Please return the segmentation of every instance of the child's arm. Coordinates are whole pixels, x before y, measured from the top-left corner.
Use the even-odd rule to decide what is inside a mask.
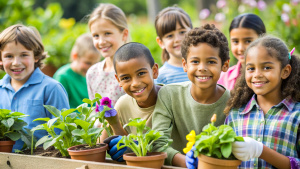
[[[262,153],[259,158],[263,159],[264,160],[277,168],[284,169],[291,169],[290,159],[287,157],[275,151],[264,145]]]
[[[46,89],[45,96],[44,104],[46,105],[50,105],[55,107],[59,110],[63,109],[64,108],[69,109],[69,102],[67,93],[63,86],[59,83],[57,83],[50,86]],[[46,111],[47,117],[53,118],[52,114],[51,113],[47,111],[47,113]]]
[[[172,112],[171,107],[172,102],[169,98],[168,95],[168,91],[167,89],[163,87],[159,91],[157,100],[154,112],[153,111],[152,124],[152,129],[158,131],[162,131],[164,135],[161,137],[156,141],[155,142],[153,147],[153,151],[155,151],[167,144],[169,138],[170,140],[171,136],[171,135],[174,123],[172,122],[174,121]],[[185,159],[182,154],[180,156],[180,152],[169,146],[165,151],[168,155],[167,159],[165,161],[166,165],[174,165],[178,166],[185,167]]]

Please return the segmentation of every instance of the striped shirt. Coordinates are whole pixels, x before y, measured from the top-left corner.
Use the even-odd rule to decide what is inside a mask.
[[[189,81],[189,79],[186,72],[184,72],[183,67],[178,67],[171,65],[167,62],[165,62],[163,66],[159,69],[159,75],[157,79],[155,79],[155,83],[158,84],[166,84],[177,83],[182,82]]]
[[[300,102],[296,102],[291,99],[291,97],[288,97],[278,104],[274,106],[265,114],[264,113],[259,106],[256,100],[256,95],[254,95],[248,103],[244,106],[238,109],[232,109],[229,114],[224,123],[230,125],[238,136],[249,137],[261,142],[266,146],[284,155],[289,157],[291,164],[292,168],[300,168],[300,161],[299,157],[300,153],[299,129],[300,119]],[[255,158],[248,161],[243,161],[239,168],[275,168],[275,167],[263,160],[258,158]]]

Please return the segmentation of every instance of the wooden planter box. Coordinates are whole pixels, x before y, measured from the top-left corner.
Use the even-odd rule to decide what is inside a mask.
[[[62,158],[46,157],[34,155],[24,155],[12,153],[0,153],[0,168],[3,169],[13,169],[11,168],[18,169],[63,169],[131,169],[142,169],[141,167],[137,167],[127,166],[124,162],[124,164],[117,163],[113,161],[110,159],[106,159],[105,163],[76,160]],[[185,169],[180,167],[167,166],[163,166],[162,169]]]

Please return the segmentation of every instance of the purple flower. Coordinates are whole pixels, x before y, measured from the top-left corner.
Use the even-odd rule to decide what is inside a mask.
[[[220,22],[224,21],[225,19],[226,18],[224,13],[217,13],[215,16],[215,21]]]
[[[218,0],[216,5],[218,9],[219,8],[222,8],[226,6],[226,1],[224,0]]]
[[[108,97],[104,97],[100,100],[100,104],[101,106],[105,105],[109,107],[110,109],[112,107],[111,102],[111,101]]]
[[[104,110],[104,106],[106,106],[110,108],[112,108],[111,101],[108,97],[104,97],[100,100],[100,104],[99,106],[97,102],[96,104],[96,108],[95,111],[98,112],[102,112]],[[103,116],[107,117],[111,117],[116,115],[117,113],[118,112],[114,109],[110,109],[110,110],[105,111],[105,115]]]
[[[265,10],[266,6],[267,6],[265,2],[263,0],[259,0],[257,4],[258,9],[261,11]]]
[[[281,20],[286,23],[287,22],[289,22],[289,18],[288,14],[284,13],[282,13],[281,16]]]
[[[203,20],[207,18],[210,14],[210,13],[209,9],[208,9],[204,8],[206,9],[201,10],[199,14],[199,18]]]
[[[112,109],[105,112],[105,117],[111,117],[116,116],[117,112],[115,109]]]

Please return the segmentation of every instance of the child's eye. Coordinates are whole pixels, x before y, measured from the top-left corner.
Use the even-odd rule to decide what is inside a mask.
[[[20,56],[24,57],[28,56],[28,54],[23,54]]]
[[[126,81],[130,79],[129,77],[123,77],[122,76],[121,81]]]
[[[166,34],[165,38],[169,39],[173,37],[173,35],[171,34],[167,35]]]
[[[138,75],[139,76],[146,74],[146,72],[139,72]]]
[[[272,68],[267,66],[263,68],[266,70],[268,70]]]
[[[252,67],[250,67],[245,70],[249,71],[254,71],[254,68]]]
[[[246,40],[246,43],[249,44],[253,41],[250,40]]]
[[[5,55],[4,58],[13,58],[13,56],[11,55]]]
[[[94,34],[93,37],[94,38],[98,38],[100,36],[98,34]]]
[[[105,32],[105,35],[110,35],[112,33],[108,32]]]
[[[186,31],[180,31],[181,36],[182,35],[186,33]]]
[[[198,64],[200,62],[196,60],[192,60],[191,63],[196,64]]]
[[[238,41],[234,40],[232,41],[231,42],[231,43],[236,44],[238,44]]]
[[[216,64],[216,62],[214,61],[208,61],[209,64]]]

